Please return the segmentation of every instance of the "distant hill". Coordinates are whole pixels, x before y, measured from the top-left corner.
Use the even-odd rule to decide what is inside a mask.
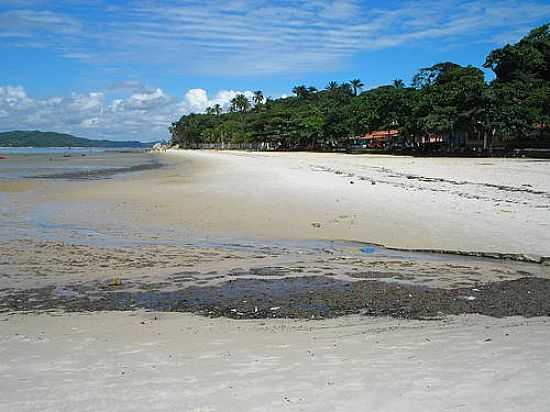
[[[29,131],[12,131],[0,133],[0,147],[91,147],[114,148],[144,148],[151,147],[154,143],[145,143],[134,141],[121,141],[95,140],[77,137],[72,135],[53,132]]]

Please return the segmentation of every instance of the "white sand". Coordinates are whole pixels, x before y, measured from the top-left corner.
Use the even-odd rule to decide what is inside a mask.
[[[550,334],[549,319],[492,319],[475,316],[455,317],[446,322],[403,321],[365,318],[357,316],[319,322],[274,320],[268,322],[209,319],[183,314],[157,314],[139,312],[33,316],[23,315],[6,316],[0,331],[0,411],[302,411],[514,411],[523,412],[547,410],[550,400],[546,383],[550,381],[550,360],[548,353]]]
[[[164,191],[168,191],[185,204],[184,211],[194,219],[182,219],[183,223],[204,231],[235,232],[266,237],[358,240],[402,247],[511,252],[550,255],[550,163],[513,159],[443,159],[341,155],[337,154],[291,153],[259,154],[220,152],[178,152],[168,156],[181,156],[186,160],[207,165],[193,176],[195,181],[183,186],[175,184],[154,188],[153,192],[161,198]],[[405,175],[444,179],[456,182],[471,182],[459,185],[446,182],[425,182],[409,179]],[[508,186],[515,189],[528,189],[545,193],[539,194],[499,190],[486,184]],[[171,220],[172,213],[158,213],[161,219]],[[184,200],[177,195],[185,195],[189,189],[192,195]],[[320,222],[321,228],[312,227],[312,222]],[[375,185],[358,177],[375,180]]]

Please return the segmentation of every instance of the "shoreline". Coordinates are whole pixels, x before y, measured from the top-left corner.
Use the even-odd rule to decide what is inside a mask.
[[[259,243],[276,241],[329,241],[342,240],[377,245],[400,250],[474,255],[544,262],[550,255],[550,185],[550,174],[540,163],[505,159],[495,162],[483,162],[467,159],[470,168],[465,170],[463,159],[456,163],[440,159],[428,159],[427,163],[411,158],[299,153],[197,152],[171,150],[165,153],[152,153],[153,162],[162,163],[163,167],[157,170],[149,170],[115,179],[92,179],[83,185],[58,185],[52,178],[45,196],[27,196],[25,201],[42,215],[46,226],[80,227],[108,233],[113,226],[132,235],[136,230],[154,232],[173,241],[179,241],[175,235],[182,234],[180,241],[187,242],[203,238],[219,238],[230,243],[234,239]],[[34,185],[11,182],[3,191],[16,193]],[[53,208],[63,214],[62,221],[47,211]],[[75,175],[63,173],[58,177],[75,177],[79,183],[82,172]],[[509,178],[498,178],[502,173],[514,174]]]
[[[50,179],[73,180],[91,180],[108,179],[117,174],[123,174],[153,170],[162,168],[163,166],[160,162],[154,161],[153,162],[134,165],[125,167],[115,168],[109,168],[86,170],[68,172],[45,174],[46,175],[24,176],[25,179]]]

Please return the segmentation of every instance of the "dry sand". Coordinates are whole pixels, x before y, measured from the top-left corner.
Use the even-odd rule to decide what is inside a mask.
[[[518,318],[494,319],[475,316],[452,317],[446,322],[399,321],[390,319],[371,319],[355,316],[320,322],[276,320],[267,322],[209,319],[183,314],[133,312],[53,315],[16,315],[0,317],[0,410],[5,411],[288,411],[493,411],[537,412],[547,410],[550,399],[546,385],[550,378],[549,342],[550,330],[548,318],[527,320]]]
[[[182,201],[194,220],[183,224],[194,224],[198,229],[231,231],[266,237],[356,240],[400,247],[550,254],[550,163],[515,160],[429,159],[301,153],[293,154],[261,154],[188,152],[174,154],[210,165],[210,170],[198,174],[191,188],[192,195]],[[154,199],[162,198],[162,191],[167,190],[176,196],[180,193],[176,183],[154,192]],[[174,213],[158,213],[159,218],[172,223]],[[425,181],[408,178],[411,176],[442,180]],[[543,192],[536,194],[524,191],[515,192],[523,189]],[[313,222],[320,223],[320,228],[312,227]],[[489,185],[507,187],[501,189]]]

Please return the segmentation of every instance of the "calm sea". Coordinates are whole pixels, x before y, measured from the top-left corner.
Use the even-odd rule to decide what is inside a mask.
[[[111,148],[89,147],[0,147],[0,155],[19,154],[76,154],[85,153],[83,154],[92,153],[113,152],[130,151],[137,151],[135,152],[143,151],[143,149],[129,148]]]
[[[62,148],[58,147],[42,148],[25,147],[21,148],[8,148],[0,147],[0,179],[14,179],[44,177],[59,177],[65,175],[69,177],[79,177],[79,173],[84,177],[89,174],[89,178],[100,177],[103,170],[107,176],[117,172],[131,171],[149,167],[154,160],[151,154],[142,149],[129,148],[125,149],[118,148],[114,149],[106,148]]]

